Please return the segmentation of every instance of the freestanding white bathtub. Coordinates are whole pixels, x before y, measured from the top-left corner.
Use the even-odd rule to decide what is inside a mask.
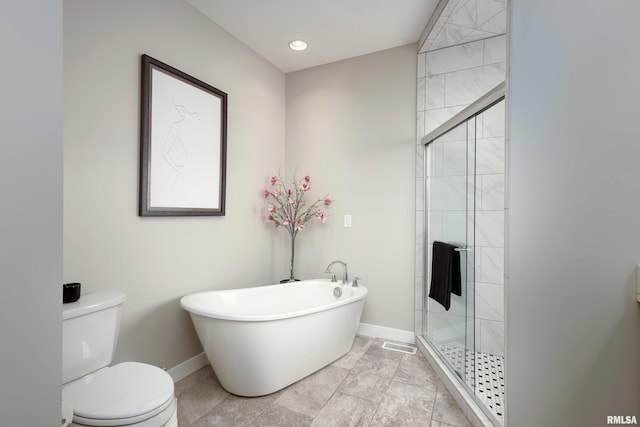
[[[365,287],[344,286],[328,280],[308,280],[297,282],[233,290],[213,291],[191,294],[181,298],[181,306],[189,312],[199,338],[209,361],[222,386],[231,393],[242,396],[259,396],[272,393],[289,385],[320,369],[347,353],[351,348],[360,319],[367,291]],[[334,296],[334,288],[340,288],[341,296]]]

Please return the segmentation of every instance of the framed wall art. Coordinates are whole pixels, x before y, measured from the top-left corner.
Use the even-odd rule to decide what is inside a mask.
[[[142,55],[140,171],[139,216],[223,216],[225,212],[226,143],[227,111],[227,94],[218,89],[147,55]]]

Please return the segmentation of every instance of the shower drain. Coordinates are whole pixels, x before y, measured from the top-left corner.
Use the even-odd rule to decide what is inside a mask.
[[[389,342],[385,342],[382,344],[382,348],[385,349],[404,353],[411,354],[415,354],[416,352],[416,347],[399,344]]]

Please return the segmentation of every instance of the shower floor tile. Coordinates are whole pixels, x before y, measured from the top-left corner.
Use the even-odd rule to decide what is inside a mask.
[[[350,352],[334,363],[288,387],[271,395],[254,398],[246,398],[233,395],[223,390],[209,365],[176,383],[176,393],[179,405],[178,413],[179,427],[246,426],[324,426],[339,427],[344,425],[373,426],[393,425],[429,427],[467,427],[471,426],[461,409],[451,397],[421,353],[408,354],[382,348],[384,340],[357,336]],[[376,390],[366,390],[369,386]]]
[[[491,410],[499,421],[504,423],[504,357],[497,355],[470,351],[463,348],[447,345],[441,345],[440,350],[448,361],[459,372],[465,372],[464,366],[470,367],[466,371],[465,380],[475,391],[476,396]]]

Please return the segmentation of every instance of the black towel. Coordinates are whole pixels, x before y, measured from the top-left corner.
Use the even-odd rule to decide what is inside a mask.
[[[457,246],[438,241],[433,241],[433,247],[432,268],[431,283],[429,297],[435,300],[444,306],[447,311],[450,307],[450,300],[452,292],[458,295],[462,296],[461,285],[460,258],[459,252],[455,250]]]

